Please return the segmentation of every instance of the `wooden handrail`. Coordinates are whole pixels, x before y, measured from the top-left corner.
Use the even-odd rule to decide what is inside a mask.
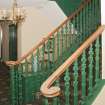
[[[60,78],[61,75],[65,72],[68,67],[70,67],[71,64],[82,54],[84,50],[90,46],[97,38],[97,36],[98,38],[105,29],[105,26],[100,26],[97,30],[97,31],[92,34],[78,49],[63,63],[49,78],[43,83],[40,89],[41,92],[44,96],[49,97],[54,97],[59,95],[60,93],[60,88],[58,87],[52,86],[55,81],[59,78]]]
[[[53,33],[57,33],[55,32],[59,31],[59,29],[63,27],[63,25],[67,23],[68,21],[72,19],[80,12],[81,12],[81,11],[85,6],[85,5],[91,1],[92,0],[84,0],[76,11],[74,12],[63,22],[53,31],[50,33],[45,37],[35,46],[27,53],[20,58],[16,61],[6,61],[6,64],[10,66],[14,65],[18,65],[19,64],[31,54],[35,51],[42,45],[52,36],[55,34]]]

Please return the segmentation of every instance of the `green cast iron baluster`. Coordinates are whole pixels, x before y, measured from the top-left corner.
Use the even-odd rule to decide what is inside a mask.
[[[75,43],[74,39],[75,41],[75,36],[74,32],[75,32],[76,21],[76,17],[74,17],[74,19],[72,21],[73,25],[72,30],[72,47],[73,45],[72,52],[76,51],[75,50],[75,46],[74,48]]]
[[[91,29],[93,33],[94,31],[94,17],[95,19],[94,14],[94,0],[92,0],[91,3]]]
[[[93,46],[92,43],[89,49],[89,89],[88,87],[89,91],[89,95],[91,96],[92,95],[93,85],[93,53],[94,55],[93,50]]]
[[[74,105],[78,105],[78,63],[77,59],[74,63],[73,69],[74,73],[74,80],[73,84],[74,90]]]
[[[28,74],[28,61],[29,60],[25,59],[25,72],[27,76]]]
[[[60,105],[60,101],[59,97],[55,97],[54,99],[53,97],[53,104],[51,105]],[[60,81],[58,80],[56,80],[56,84],[55,82],[56,86],[60,87],[58,86],[60,86]]]
[[[83,8],[84,12],[84,16],[83,14],[84,20],[84,24],[85,30],[84,28],[85,36],[84,36],[86,39],[87,31],[87,6],[85,6],[84,10]]]
[[[45,55],[45,43],[42,47],[42,69],[45,69],[44,63]]]
[[[82,39],[82,35],[80,35],[80,26],[82,25],[80,24],[80,14],[76,15],[74,23],[75,22],[74,36],[73,37],[74,37],[74,42],[77,42],[77,44],[75,43],[73,46],[75,47],[76,50],[77,46],[79,44],[79,42],[81,42]],[[79,36],[80,35],[80,36]]]
[[[19,64],[18,69],[18,80],[19,90],[18,88],[19,92],[19,105],[23,105],[23,101],[22,92],[22,66],[23,65]]]
[[[93,8],[92,7],[93,13],[93,27],[94,31],[96,29],[96,25],[95,21],[96,23],[95,19],[96,20],[95,7],[95,0],[92,0],[93,4],[92,6]]]
[[[37,71],[41,70],[40,69],[40,63],[42,62],[39,55],[39,49],[38,47],[36,54],[37,66]]]
[[[97,0],[93,0],[93,5],[94,17],[93,21],[94,23],[94,30],[96,30],[96,12],[95,1]]]
[[[15,71],[15,88],[16,94],[16,98],[17,102],[16,100],[16,105],[18,105],[18,99],[19,101],[18,92],[18,87],[19,89],[18,85],[19,87],[18,80],[18,65],[17,65],[14,67]]]
[[[63,52],[64,52],[66,48],[66,46],[65,41],[66,43],[65,39],[66,33],[65,28],[65,24],[62,29],[63,42],[63,49],[64,47]]]
[[[99,78],[100,73],[99,68],[100,70],[99,64],[99,60],[100,48],[99,38],[97,38],[95,46],[95,68],[96,72],[95,70],[96,75],[95,73],[95,79],[96,85],[97,85],[100,79]]]
[[[79,32],[80,30],[79,35],[79,39],[81,36],[81,41],[82,43],[84,39],[83,32],[83,11],[82,9],[79,15],[80,19],[79,17],[79,25],[80,23],[79,28]]]
[[[53,105],[58,105],[58,99],[59,98],[55,97],[53,99]]]
[[[86,15],[86,38],[88,34],[89,35],[88,33],[89,29],[89,25],[88,27],[89,23],[88,25],[89,20],[88,13],[88,5],[86,5],[85,9],[86,7],[85,17]]]
[[[86,52],[84,51],[82,55],[81,61],[81,65],[82,77],[82,97],[83,101],[84,101],[84,99],[86,96]],[[84,103],[84,102],[83,102],[83,103]]]
[[[31,58],[32,72],[35,73],[33,72],[37,70],[35,70],[35,65],[34,60],[35,62],[34,57],[34,55],[32,53]]]
[[[63,63],[63,59],[64,47],[64,30],[62,26],[61,32],[62,38],[61,36],[62,40],[61,38],[62,46],[62,61]]]
[[[70,105],[70,74],[69,69],[67,69],[65,75],[64,79],[65,83],[65,105]]]
[[[98,12],[97,7],[97,0],[94,0],[95,12],[95,19],[94,17],[95,21],[95,30],[97,27],[97,10]]]
[[[69,42],[70,47],[68,47],[72,49],[72,30],[73,24],[72,20],[70,21],[69,22],[69,29],[70,31]],[[70,49],[70,51],[71,51],[71,50]]]
[[[68,24],[68,48],[70,48],[71,42],[71,21],[69,19]]]
[[[99,4],[98,0],[95,1],[96,11],[96,27],[100,26],[99,25],[99,9],[98,4],[99,6],[98,2]]]
[[[92,27],[91,18],[91,3],[89,3],[88,6],[88,35],[92,34],[91,33],[91,25]]]
[[[60,44],[61,40],[60,42],[60,36],[61,32],[57,32],[57,58],[58,64],[59,66],[59,62],[60,52]]]
[[[73,40],[75,43],[76,39],[76,31],[80,30],[78,28],[79,25],[78,22],[79,17],[76,15],[76,16],[73,23],[74,23],[74,27],[73,36]],[[77,47],[75,45],[77,44],[73,43],[74,48]],[[76,49],[74,49],[74,50],[75,50]]]
[[[80,20],[79,22],[80,18],[80,15],[78,14],[75,18],[75,22],[74,35],[74,42],[77,42],[73,44],[75,45],[73,45],[74,47],[74,52],[76,50],[80,41],[81,39],[82,41],[82,34],[79,38],[80,30],[80,22],[79,24]],[[76,45],[76,43],[77,43],[77,44]]]
[[[53,67],[55,67],[55,62],[54,64],[55,60],[55,38],[53,34],[52,39],[52,52],[53,50],[52,57]]]
[[[93,29],[93,23],[94,25],[93,21],[94,17],[93,19],[93,0],[90,2],[90,34],[94,32]]]
[[[101,0],[98,0],[98,25],[101,25]]]
[[[48,99],[46,98],[44,98],[44,105],[49,105]]]
[[[10,72],[10,85],[11,93],[10,91],[11,95],[11,105],[16,105],[16,100],[17,102],[16,98],[16,94],[15,81],[15,71],[14,66],[12,66]]]
[[[67,47],[70,48],[70,35],[71,37],[70,31],[70,27],[71,29],[70,24],[70,19],[67,24],[67,28],[68,32],[66,33],[68,34],[67,37]]]
[[[83,21],[82,25],[83,25],[82,31],[84,40],[85,40],[85,36],[86,28],[86,19],[85,12],[86,8],[83,9],[82,17]]]
[[[47,46],[48,58],[48,62],[47,60],[48,66],[48,70],[50,70],[50,47],[51,49],[50,41],[48,39]]]
[[[66,43],[65,47],[65,51],[67,51],[68,45],[68,23],[67,21],[65,28],[65,45]]]
[[[83,9],[82,9],[79,15],[80,19],[79,17],[79,25],[80,23],[79,28],[79,38],[82,39],[79,41],[82,41],[78,43],[80,43],[83,42],[84,38],[83,34],[84,36],[83,31],[83,20],[84,22],[83,17]],[[82,38],[80,38],[80,37],[81,37]]]
[[[96,12],[96,22],[97,24],[96,23],[97,27],[100,25],[101,25],[101,0],[95,0],[95,4]]]

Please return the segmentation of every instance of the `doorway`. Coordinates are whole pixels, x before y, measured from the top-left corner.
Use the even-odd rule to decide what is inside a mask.
[[[7,22],[3,22],[1,23],[0,24],[0,59],[4,60],[2,61],[13,60],[17,60],[17,25],[11,24],[10,26]]]

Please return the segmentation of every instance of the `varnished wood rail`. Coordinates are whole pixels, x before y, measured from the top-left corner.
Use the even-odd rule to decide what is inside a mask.
[[[79,14],[86,5],[87,4],[92,1],[90,0],[84,0],[76,11],[74,12],[63,22],[53,31],[50,33],[45,37],[34,47],[27,53],[25,54],[20,58],[16,61],[6,61],[6,64],[10,66],[17,65],[19,64],[34,52],[36,52],[37,49],[46,43],[46,41],[50,38],[58,31],[59,31],[59,29],[63,27],[69,20],[71,20]]]
[[[49,97],[54,97],[59,95],[60,93],[60,88],[55,86],[52,86],[55,81],[60,78],[61,75],[65,72],[68,67],[70,67],[70,64],[71,66],[73,62],[82,54],[85,49],[89,47],[89,45],[91,45],[102,33],[105,29],[105,28],[104,24],[103,26],[101,26],[95,31],[97,32],[95,32],[81,45],[68,59],[54,72],[42,85],[40,89],[41,92],[44,96]]]

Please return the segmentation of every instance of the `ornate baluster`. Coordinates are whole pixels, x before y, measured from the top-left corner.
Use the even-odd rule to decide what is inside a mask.
[[[55,67],[55,62],[54,64],[55,60],[55,38],[53,34],[52,38],[53,36],[52,43],[52,51],[53,49],[52,57],[53,67]]]
[[[73,69],[74,73],[74,80],[73,84],[74,90],[74,105],[78,105],[78,63],[77,59],[74,63]]]
[[[94,0],[95,12],[95,19],[94,17],[95,21],[95,30],[97,27],[97,10],[98,12],[97,7],[97,0]]]
[[[53,105],[60,105],[60,101],[59,97],[55,97],[53,100]],[[59,88],[60,84],[59,80],[56,80],[56,84],[55,82],[56,86],[58,86]]]
[[[100,73],[99,68],[100,70],[99,64],[99,60],[100,48],[99,38],[97,38],[95,46],[95,71],[96,69],[95,76],[96,87],[100,79],[99,78]]]
[[[94,20],[93,15],[93,3],[92,5],[93,1],[93,0],[90,2],[89,10],[90,12],[89,11],[90,15],[90,26],[89,24],[90,28],[90,35],[93,31],[93,23],[94,25],[93,20]]]
[[[72,50],[73,45],[72,47],[73,40],[72,39],[73,35],[72,32],[73,26],[73,22],[72,19],[69,23],[70,31],[70,40],[69,41],[70,47]]]
[[[86,38],[87,36],[88,35],[90,35],[88,33],[89,29],[88,24],[89,20],[88,13],[88,6],[87,4],[85,8],[86,10],[85,14],[86,20]]]
[[[75,19],[74,23],[75,22],[74,34],[73,38],[74,36],[74,42],[77,42],[77,44],[75,43],[73,44],[74,48],[74,52],[80,42],[82,41],[82,35],[80,33],[81,24],[80,20],[81,22],[80,18],[80,14],[79,14],[77,15],[76,15]]]
[[[94,14],[94,0],[92,0],[91,3],[91,29],[93,33],[94,31],[94,17],[95,19]]]
[[[65,75],[64,79],[65,83],[65,105],[70,105],[70,76],[69,69],[67,69]]]
[[[98,6],[98,26],[101,25],[101,0],[98,0],[98,4],[97,2]]]
[[[47,46],[48,59],[47,64],[48,62],[48,70],[50,70],[50,52],[51,48],[50,41],[48,39]]]
[[[62,50],[62,61],[63,63],[63,58],[64,46],[64,38],[63,31],[63,27],[61,30],[61,36],[62,40],[61,38]]]
[[[71,44],[71,21],[69,19],[68,24],[68,48],[70,48]]]
[[[41,51],[42,49],[42,64],[41,62],[42,66],[42,69],[45,69],[44,63],[45,57],[45,44],[43,45]]]
[[[81,61],[81,65],[82,77],[82,98],[83,102],[81,103],[84,103],[84,100],[86,96],[86,52],[84,51],[82,55]]]
[[[92,27],[91,18],[91,5],[90,7],[91,3],[89,3],[88,6],[88,35],[92,34],[91,33],[91,25]]]
[[[44,98],[44,105],[49,105],[48,99],[46,98]]]
[[[18,71],[18,80],[19,90],[18,88],[19,92],[18,90],[19,94],[18,92],[19,96],[19,105],[23,105],[23,99],[22,94],[23,96],[22,91],[22,66],[23,65],[19,64]]]
[[[82,14],[83,22],[83,27],[82,31],[84,39],[85,39],[86,31],[86,15],[85,17],[86,8],[84,8],[83,11],[83,16]]]
[[[95,16],[96,18],[95,9],[95,0],[92,0],[92,5],[93,3],[92,7],[93,13],[93,27],[94,31],[96,27],[95,18],[96,20]]]
[[[25,61],[25,73],[28,74],[28,62],[26,58]]]
[[[39,49],[38,47],[36,54],[36,58],[35,58],[37,62],[37,71],[41,70],[40,69],[40,62],[42,62],[39,55]]]
[[[10,91],[11,95],[11,105],[16,105],[16,100],[17,102],[16,98],[16,94],[15,81],[15,71],[14,66],[11,66],[10,73],[10,83],[11,93]]]
[[[65,51],[67,51],[68,45],[68,23],[67,21],[65,28]]]
[[[34,74],[35,68],[34,57],[33,53],[31,56],[31,59],[32,71]]]
[[[93,50],[93,46],[92,43],[89,49],[89,89],[88,87],[89,91],[89,95],[91,96],[92,95],[93,85],[93,53],[94,55]]]
[[[60,52],[60,41],[61,43],[60,38],[60,34],[62,33],[58,32],[57,33],[57,56],[58,64],[59,66],[59,62]]]
[[[65,42],[65,38],[66,34],[64,33],[66,33],[65,28],[65,24],[62,28],[62,32],[63,44],[63,53],[65,50],[66,46]]]
[[[75,40],[74,42],[75,38],[75,33],[76,21],[76,17],[74,17],[74,19],[72,21],[73,24],[72,27],[73,25],[72,30],[72,47],[73,45],[72,52],[76,51],[75,50],[74,44],[75,46]]]
[[[79,17],[79,28],[78,32],[79,30],[78,34],[80,35],[78,35],[80,39],[80,43],[83,42],[84,38],[83,34],[84,36],[83,31],[83,11],[82,9],[79,15],[80,19]]]
[[[15,74],[15,88],[16,98],[17,102],[16,100],[16,105],[18,105],[18,98],[19,100],[18,93],[18,84],[19,86],[18,82],[18,78],[19,80],[18,75],[18,65],[16,65],[14,66]]]
[[[95,2],[96,10],[96,27],[98,27],[101,23],[101,16],[100,18],[101,14],[100,2],[102,2],[100,0],[96,0]]]

